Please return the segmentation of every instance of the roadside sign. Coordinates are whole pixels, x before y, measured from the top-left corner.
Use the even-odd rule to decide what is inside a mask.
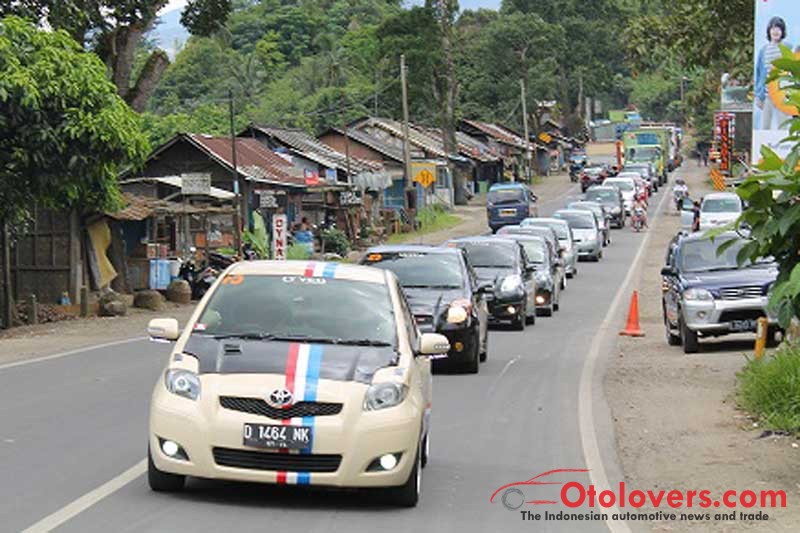
[[[344,191],[339,193],[339,202],[341,206],[362,205],[362,197],[358,196],[356,192],[352,191]]]
[[[287,236],[287,219],[285,214],[274,214],[272,221],[272,226],[273,244],[272,248],[273,252],[273,259],[278,260],[286,260]]]
[[[260,208],[271,208],[273,209],[278,207],[277,199],[275,195],[270,192],[262,191],[259,196],[260,196],[260,200],[259,205]]]
[[[436,180],[436,164],[431,163],[414,162],[416,163],[412,163],[412,169],[413,181],[418,182],[424,188],[429,188]]]
[[[181,176],[181,193],[184,195],[206,195],[210,194],[211,188],[211,173],[183,173]]]

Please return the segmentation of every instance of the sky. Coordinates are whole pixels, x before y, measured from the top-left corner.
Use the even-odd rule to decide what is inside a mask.
[[[465,9],[475,9],[483,7],[494,9],[498,9],[502,0],[459,0],[459,4],[462,10]],[[186,4],[187,0],[169,0],[168,4],[159,12],[162,13],[167,12],[177,8],[181,8]],[[421,4],[425,0],[412,0],[408,3]]]

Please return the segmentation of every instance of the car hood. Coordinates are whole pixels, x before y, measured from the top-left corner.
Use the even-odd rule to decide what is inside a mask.
[[[589,240],[597,236],[597,231],[593,229],[572,229],[573,236],[575,240],[584,241]]]
[[[403,288],[413,315],[430,315],[436,317],[454,300],[466,297],[464,289],[440,289],[418,288]]]
[[[687,273],[683,274],[684,286],[687,288],[704,288],[711,291],[723,288],[730,287],[760,285],[764,287],[764,294],[766,294],[766,288],[776,280],[778,273],[777,268],[773,266],[766,266],[701,273]]]
[[[479,267],[473,267],[477,275],[479,282],[483,283],[488,282],[496,283],[505,277],[516,273],[513,269],[509,268]]]
[[[289,359],[304,351],[319,358],[319,379],[359,382],[369,384],[377,369],[397,364],[398,356],[393,347],[380,347],[322,344],[307,344],[294,342],[238,339],[215,339],[209,336],[192,334],[185,345],[182,353],[198,358],[198,373],[203,374],[270,374],[285,375]]]

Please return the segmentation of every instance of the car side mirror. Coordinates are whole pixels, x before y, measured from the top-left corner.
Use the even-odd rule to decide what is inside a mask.
[[[419,343],[419,349],[417,355],[428,356],[443,355],[448,353],[450,349],[450,344],[447,338],[441,334],[433,333],[425,333],[421,335]]]
[[[494,288],[494,284],[491,282],[483,282],[478,285],[476,291],[479,293],[484,294],[492,292]]]
[[[178,321],[173,318],[162,318],[158,319],[152,319],[149,323],[147,329],[148,334],[153,342],[168,342],[177,340],[180,335]]]
[[[674,276],[675,272],[673,268],[669,266],[666,266],[662,268],[661,273],[662,276]]]

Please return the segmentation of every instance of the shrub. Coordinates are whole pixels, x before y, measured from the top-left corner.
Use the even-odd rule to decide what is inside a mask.
[[[305,260],[309,258],[310,254],[306,246],[301,245],[297,244],[293,244],[292,246],[288,247],[286,256],[288,260]]]
[[[347,238],[346,234],[340,230],[335,228],[331,228],[324,231],[322,235],[324,250],[327,253],[335,253],[343,257],[349,253],[351,245]]]
[[[738,397],[739,405],[763,421],[766,426],[773,429],[794,432],[800,431],[800,345],[789,345],[781,348],[775,354],[760,360],[751,359],[738,374]]]

